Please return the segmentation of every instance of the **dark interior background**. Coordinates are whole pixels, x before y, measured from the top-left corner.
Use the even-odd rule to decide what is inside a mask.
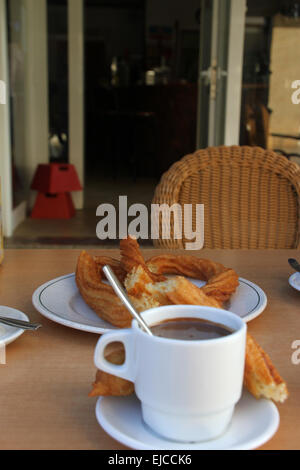
[[[197,83],[199,52],[199,38],[201,14],[201,0],[85,0],[85,163],[87,180],[97,172],[100,176],[117,178],[131,175],[135,178],[142,177],[157,177],[182,156],[196,149]],[[248,0],[244,61],[243,92],[241,120],[241,144],[254,144],[247,132],[247,123],[250,115],[258,122],[262,121],[261,109],[267,109],[270,72],[270,51],[273,17],[279,12],[289,15],[297,15],[300,11],[298,2],[286,0]],[[68,157],[68,97],[67,80],[68,74],[67,51],[67,0],[48,0],[49,60],[50,134],[58,135],[61,150],[56,154],[50,150],[50,158],[66,161]],[[147,86],[146,74],[155,71],[156,81],[155,86]],[[264,136],[258,132],[255,144],[264,146]],[[258,107],[253,110],[253,103],[258,103]]]

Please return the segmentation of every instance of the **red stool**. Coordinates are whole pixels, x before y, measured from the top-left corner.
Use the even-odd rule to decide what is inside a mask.
[[[68,164],[62,164],[52,163],[39,165],[32,182],[31,189],[39,192],[30,218],[45,219],[69,219],[75,215],[75,211],[70,192],[83,190],[82,188],[74,165]]]

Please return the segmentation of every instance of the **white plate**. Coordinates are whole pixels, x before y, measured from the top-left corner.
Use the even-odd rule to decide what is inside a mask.
[[[17,328],[5,325],[0,323],[0,345],[7,345],[16,340],[20,336],[24,333],[24,330]],[[29,321],[29,319],[23,312],[4,306],[0,306],[0,316],[9,318],[13,318],[25,321]]]
[[[98,399],[96,407],[96,416],[99,423],[108,434],[119,442],[128,447],[137,450],[250,450],[258,448],[268,441],[277,431],[279,424],[279,413],[274,403],[265,399],[257,400],[245,390],[242,397],[236,408],[232,421],[226,432],[220,437],[214,440],[198,443],[179,443],[162,438],[154,432],[143,422],[140,403],[135,395],[127,397],[103,397]]]
[[[34,292],[32,300],[35,308],[44,316],[53,321],[72,328],[94,333],[101,334],[116,328],[109,323],[99,318],[93,310],[89,308],[82,298],[76,285],[74,273],[50,281],[41,286]],[[240,284],[236,291],[226,305],[225,309],[237,314],[247,322],[253,319],[263,312],[267,304],[267,298],[264,292],[255,284],[245,279],[241,278],[239,280]],[[191,279],[190,280],[199,287],[205,284],[204,282]]]
[[[290,276],[289,280],[289,284],[295,289],[299,291],[300,291],[300,273],[297,272]]]

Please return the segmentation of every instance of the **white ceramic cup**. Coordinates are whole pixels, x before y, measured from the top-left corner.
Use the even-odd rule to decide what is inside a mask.
[[[141,329],[136,321],[132,321],[132,328],[104,334],[98,341],[94,357],[96,367],[106,372],[134,382],[136,394],[141,402],[144,422],[153,430],[165,438],[183,442],[198,442],[216,438],[226,430],[231,420],[235,406],[241,397],[244,372],[246,333],[246,324],[235,314],[219,309],[201,306],[176,306],[172,305],[153,309],[143,312],[142,316],[150,327],[165,320],[179,318],[197,318],[209,320],[235,330],[232,334],[215,339],[187,341],[150,336]],[[120,342],[124,344],[126,356],[124,365],[115,365],[107,361],[104,356],[105,347],[112,342]]]

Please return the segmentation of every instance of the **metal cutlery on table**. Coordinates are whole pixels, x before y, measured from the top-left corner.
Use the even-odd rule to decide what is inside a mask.
[[[37,323],[29,323],[31,322],[16,319],[3,317],[0,316],[0,323],[4,324],[8,326],[19,328],[24,330],[28,330],[35,331],[42,327],[42,325]]]
[[[300,272],[300,265],[297,261],[297,260],[291,258],[289,259],[288,260],[288,261],[291,266],[295,271]]]

